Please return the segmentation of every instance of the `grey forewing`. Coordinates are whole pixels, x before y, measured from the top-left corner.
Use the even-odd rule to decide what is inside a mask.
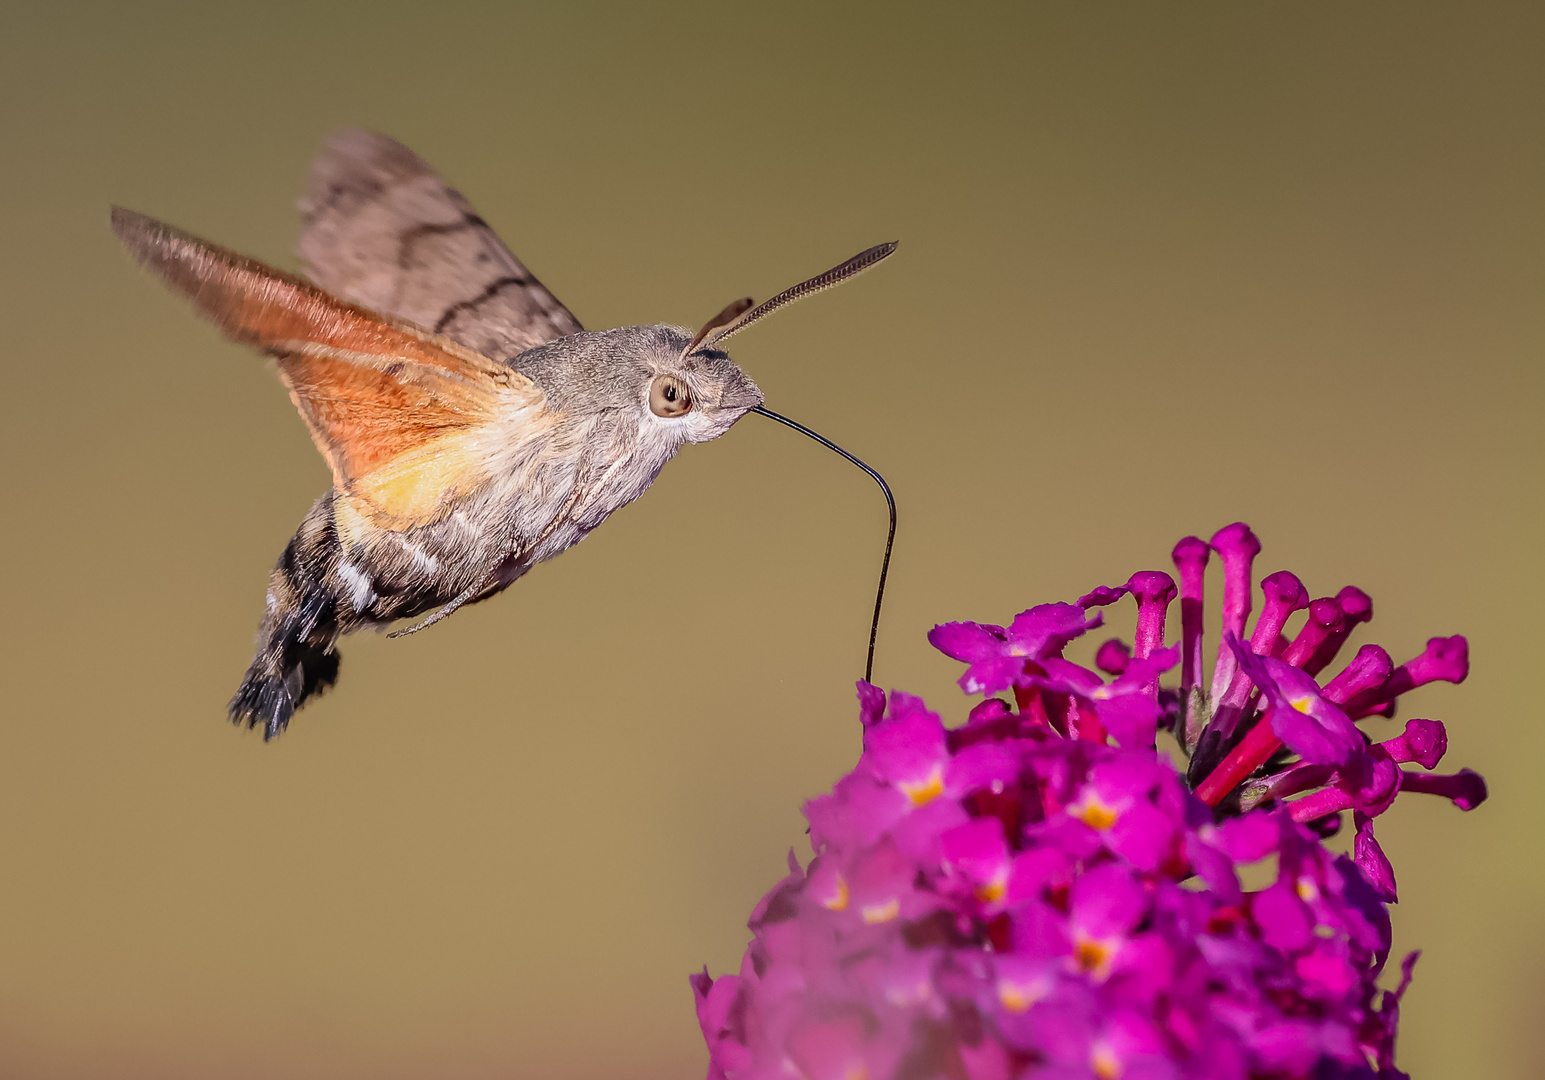
[[[300,206],[307,218],[298,249],[308,276],[323,289],[372,309],[429,328],[499,360],[581,330],[580,322],[511,253],[466,200],[411,151],[393,140],[357,128],[333,132],[313,164],[309,191]]]

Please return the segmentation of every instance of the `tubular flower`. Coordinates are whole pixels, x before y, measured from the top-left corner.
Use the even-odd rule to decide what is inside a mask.
[[[1396,698],[1432,680],[1462,681],[1469,665],[1463,637],[1434,638],[1421,655],[1397,667],[1379,646],[1366,645],[1332,677],[1320,679],[1373,606],[1360,589],[1312,600],[1297,576],[1281,571],[1262,580],[1262,607],[1250,627],[1252,567],[1261,545],[1246,525],[1230,525],[1207,542],[1188,537],[1173,550],[1180,586],[1166,572],[1145,571],[1069,603],[1035,606],[1004,627],[962,622],[935,627],[929,640],[968,667],[961,687],[989,696],[952,728],[918,698],[859,683],[864,745],[857,767],[805,807],[814,857],[804,864],[790,852],[789,872],[752,913],[753,940],[736,975],[691,977],[710,1058],[708,1080],[1007,1080],[1018,1077],[1077,1080],[1393,1080],[1397,1012],[1417,955],[1406,956],[1396,990],[1376,986],[1390,953],[1395,876],[1372,827],[1403,790],[1443,795],[1467,811],[1486,798],[1478,774],[1432,775],[1448,745],[1441,722],[1413,718],[1398,735],[1375,742],[1356,722],[1392,714]],[[1133,641],[1106,640],[1091,671],[1062,654],[1124,596],[1137,606]],[[1203,670],[1204,572],[1212,552],[1223,562],[1222,634],[1209,677]],[[1324,846],[1349,809],[1356,829],[1350,858]],[[1156,747],[1158,731],[1172,731],[1190,765],[1181,773]],[[1178,641],[1164,645],[1168,608],[1180,599]]]

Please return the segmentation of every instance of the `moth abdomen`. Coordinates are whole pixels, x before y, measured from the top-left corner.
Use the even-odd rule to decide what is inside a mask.
[[[294,712],[307,700],[335,684],[340,663],[335,644],[343,628],[339,625],[340,603],[331,582],[342,551],[333,516],[331,493],[318,500],[286,547],[270,577],[265,615],[260,628],[257,652],[229,708],[230,720],[239,725],[263,728],[266,741],[283,731]]]
[[[232,722],[263,730],[267,740],[282,732],[297,709],[336,683],[339,665],[338,638],[355,631],[431,612],[454,600],[472,584],[488,582],[486,590],[469,599],[481,599],[502,589],[516,574],[501,578],[488,568],[501,566],[498,555],[474,544],[444,545],[433,528],[406,534],[376,528],[359,515],[349,498],[331,490],[315,502],[271,571],[256,653],[238,691],[228,707]]]

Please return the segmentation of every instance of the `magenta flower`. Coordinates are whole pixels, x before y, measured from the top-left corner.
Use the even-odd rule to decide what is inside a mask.
[[[1059,656],[1069,642],[1101,623],[1098,615],[1086,621],[1084,607],[1061,603],[1040,605],[1017,615],[1008,628],[967,622],[943,624],[930,631],[929,640],[940,651],[970,665],[959,683],[969,693],[995,693],[1009,688],[1023,674],[1026,660]],[[1116,595],[1107,600],[1101,598],[1094,603],[1112,603]]]
[[[1252,564],[1261,544],[1239,523],[1204,541],[1188,537],[1172,553],[1180,581],[1151,570],[1068,603],[1032,607],[1005,627],[963,622],[935,627],[929,640],[968,667],[961,687],[990,696],[953,728],[913,697],[859,684],[864,749],[856,769],[805,808],[814,856],[806,866],[790,855],[790,871],[751,915],[752,941],[737,975],[692,977],[713,1080],[890,1080],[894,1078],[1101,1080],[1393,1080],[1398,1007],[1417,954],[1406,957],[1398,990],[1375,987],[1392,947],[1387,905],[1396,898],[1395,872],[1374,838],[1373,821],[1407,791],[1439,794],[1468,810],[1486,798],[1477,773],[1432,774],[1448,748],[1442,723],[1409,719],[1400,735],[1375,741],[1356,722],[1393,713],[1395,699],[1431,680],[1462,681],[1468,662],[1464,638],[1434,638],[1421,656],[1396,667],[1382,648],[1367,644],[1331,679],[1319,680],[1373,606],[1359,589],[1313,600],[1297,576],[1282,571],[1264,579],[1262,609],[1250,626]],[[1091,670],[1064,658],[1064,650],[1102,619],[1086,613],[1132,596],[1137,611],[1132,642],[1105,641]],[[1223,633],[1210,674],[1203,671],[1204,571],[1212,551],[1224,562]],[[1356,832],[1350,859],[1323,845],[1349,809]],[[1252,892],[1243,888],[1241,868],[1275,857],[1275,880]],[[1190,763],[1184,776],[1156,748],[1159,731],[1171,731]],[[1179,641],[1164,645],[1168,607],[1180,599]],[[1178,667],[1178,686],[1160,685]]]

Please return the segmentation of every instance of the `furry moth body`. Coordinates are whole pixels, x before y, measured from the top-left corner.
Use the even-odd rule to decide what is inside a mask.
[[[660,324],[589,333],[515,258],[462,198],[405,147],[381,136],[349,128],[333,135],[314,165],[300,250],[309,280],[294,277],[133,212],[114,208],[112,226],[136,258],[233,338],[269,353],[333,475],[333,487],[313,504],[271,575],[256,654],[230,707],[231,720],[277,735],[301,705],[336,682],[338,637],[361,628],[425,616],[410,632],[502,591],[535,565],[564,551],[645,490],[682,445],[716,438],[764,399],[755,384],[717,347],[725,338],[785,304],[840,282],[887,257],[896,245],[881,245],[756,307],[739,300],[698,331]]]

